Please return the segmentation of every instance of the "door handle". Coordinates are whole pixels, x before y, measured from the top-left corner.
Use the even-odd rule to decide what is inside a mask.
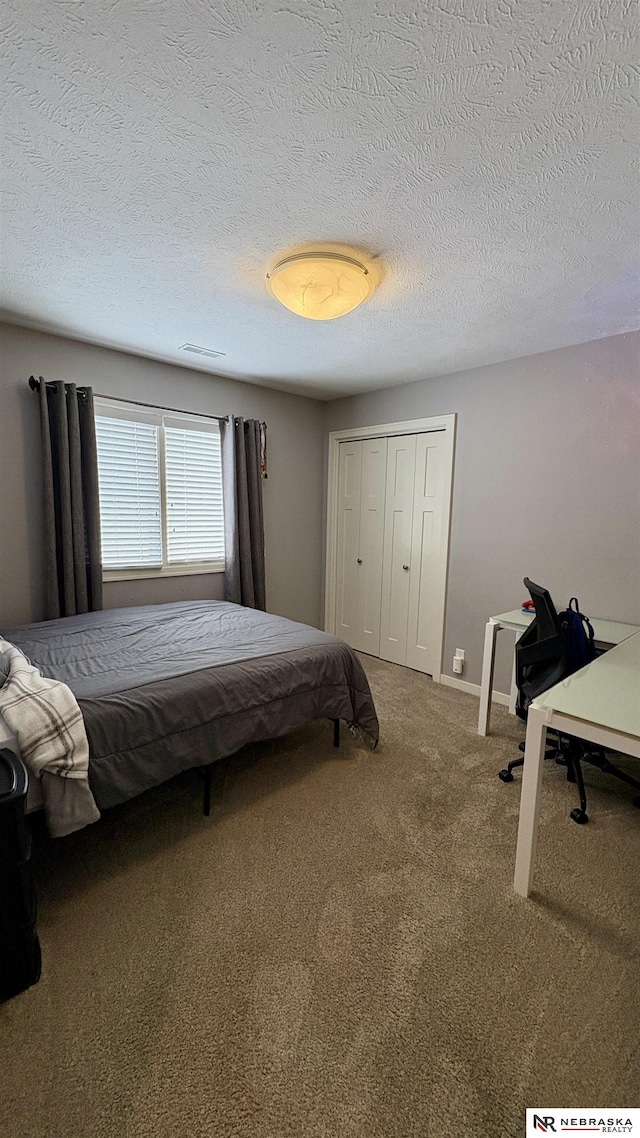
[[[357,558],[357,562],[358,564],[362,564],[362,560],[361,558]]]
[[[403,564],[403,570],[408,571],[409,569],[409,565],[407,564]]]

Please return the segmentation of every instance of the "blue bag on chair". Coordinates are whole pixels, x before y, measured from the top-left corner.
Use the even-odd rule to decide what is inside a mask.
[[[577,598],[571,597],[568,608],[557,615],[566,640],[567,658],[567,675],[575,672],[593,660],[596,655],[593,629],[587,617],[580,612]]]

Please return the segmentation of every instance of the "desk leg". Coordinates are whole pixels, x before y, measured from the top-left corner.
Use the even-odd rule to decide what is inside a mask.
[[[496,640],[497,633],[501,627],[499,623],[491,620],[486,624],[485,633],[479,710],[478,729],[478,735],[485,736],[489,733],[490,721],[491,695],[492,691]]]
[[[515,651],[517,643],[525,630],[523,629],[522,631],[518,631],[515,636],[513,662],[511,684],[508,709],[510,714],[515,715],[516,709],[517,696],[518,694],[516,680],[516,658]]]
[[[540,794],[546,739],[546,709],[530,706],[528,714],[525,752],[520,807],[514,881],[514,890],[523,897],[528,897],[532,886],[536,847]]]

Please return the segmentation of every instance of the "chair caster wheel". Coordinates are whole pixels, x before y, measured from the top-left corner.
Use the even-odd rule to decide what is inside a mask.
[[[574,808],[570,813],[570,818],[579,825],[584,824],[588,822],[588,815],[580,808]]]
[[[506,768],[498,772],[498,777],[504,782],[514,782],[514,775]]]

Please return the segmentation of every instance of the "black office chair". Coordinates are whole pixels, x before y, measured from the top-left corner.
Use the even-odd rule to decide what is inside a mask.
[[[549,592],[525,577],[524,583],[535,605],[535,617],[516,644],[516,683],[518,691],[516,714],[526,722],[529,707],[535,698],[569,675],[567,641]],[[555,759],[557,763],[567,767],[567,779],[578,784],[581,806],[571,811],[571,818],[579,824],[587,823],[586,795],[580,762],[580,743],[556,732],[548,732],[549,745],[545,753],[545,760]],[[513,770],[524,764],[524,753],[498,773],[503,782],[513,782]],[[521,743],[519,749],[524,752],[525,743]]]
[[[516,682],[518,690],[516,714],[526,721],[529,706],[536,697],[572,673],[576,668],[569,665],[567,636],[548,592],[525,577],[524,582],[535,605],[535,618],[516,644]],[[581,763],[586,761],[640,791],[640,782],[613,765],[606,757],[602,748],[556,732],[549,732],[547,738],[552,734],[556,737],[545,752],[545,759],[555,758],[556,762],[567,767],[567,780],[578,784],[580,806],[570,811],[570,816],[578,825],[588,822],[586,794]],[[498,773],[503,782],[513,782],[513,769],[524,764],[524,754]],[[633,800],[635,806],[640,807],[640,795]],[[525,744],[521,743],[518,748],[524,753]]]

